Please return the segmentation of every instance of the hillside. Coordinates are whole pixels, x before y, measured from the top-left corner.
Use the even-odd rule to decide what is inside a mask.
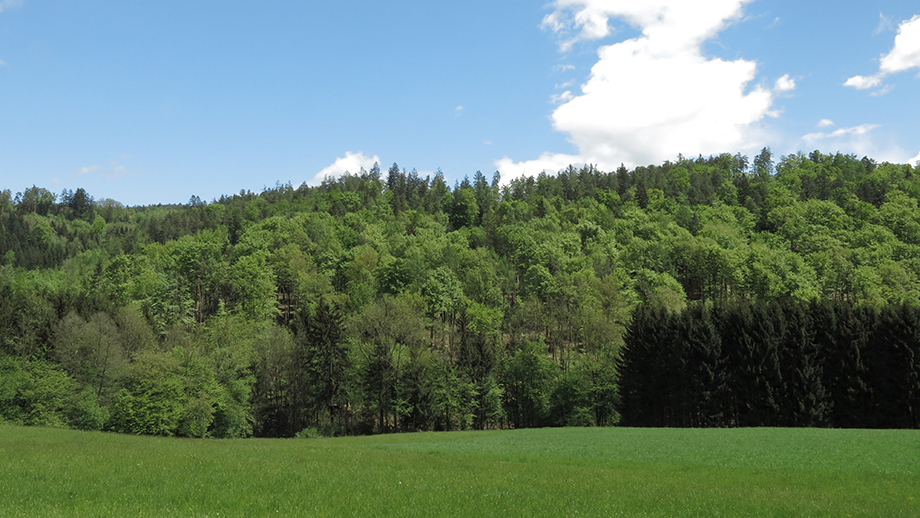
[[[282,185],[205,202],[193,196],[185,206],[125,207],[110,199],[95,200],[82,189],[57,195],[39,187],[0,194],[0,418],[15,423],[194,437],[290,436],[296,433],[332,435],[401,431],[561,425],[610,425],[620,420],[617,362],[636,308],[673,314],[734,305],[764,304],[791,307],[826,302],[861,311],[916,310],[920,303],[920,179],[911,166],[816,152],[782,157],[775,163],[766,149],[751,162],[742,155],[723,155],[606,172],[590,167],[514,180],[503,186],[479,173],[450,187],[441,174],[425,178],[394,165],[385,176],[376,168],[324,182],[317,187]],[[906,395],[910,416],[920,416],[919,389]],[[905,377],[916,380],[920,366],[909,365]]]

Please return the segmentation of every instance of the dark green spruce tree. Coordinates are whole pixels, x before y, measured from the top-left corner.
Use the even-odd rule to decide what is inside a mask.
[[[304,414],[303,425],[327,423],[332,433],[339,433],[345,430],[347,413],[348,395],[347,384],[351,366],[344,334],[343,316],[340,308],[321,298],[312,315],[306,314],[300,317],[295,335],[295,341],[300,361],[300,391],[302,399],[301,410]]]

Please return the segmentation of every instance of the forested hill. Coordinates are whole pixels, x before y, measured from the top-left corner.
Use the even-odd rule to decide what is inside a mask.
[[[95,200],[82,189],[57,195],[38,187],[0,194],[0,419],[21,423],[167,435],[220,436],[366,433],[434,429],[611,424],[619,419],[617,360],[635,309],[669,315],[742,305],[805,305],[824,301],[871,313],[895,307],[908,312],[920,306],[920,180],[912,167],[817,152],[782,157],[775,163],[766,149],[751,162],[742,155],[723,155],[606,172],[587,167],[500,184],[480,173],[449,187],[440,173],[426,178],[393,165],[385,175],[376,168],[324,182],[316,188],[279,185],[259,193],[243,192],[206,203],[193,196],[187,205],[127,207],[109,199]],[[663,424],[705,424],[664,419]]]

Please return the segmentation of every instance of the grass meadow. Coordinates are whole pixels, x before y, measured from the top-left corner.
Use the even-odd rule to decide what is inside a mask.
[[[407,434],[331,439],[275,439],[199,440],[134,436],[0,425],[0,516],[67,517],[126,516],[202,517],[315,516],[771,516],[920,516],[920,432],[899,430],[755,429],[663,429],[583,428]]]

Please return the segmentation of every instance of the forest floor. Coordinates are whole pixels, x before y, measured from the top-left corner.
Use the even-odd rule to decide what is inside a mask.
[[[920,431],[890,430],[761,429],[666,429],[582,428],[406,434],[330,439],[274,439],[202,440],[144,437],[54,429],[0,426],[0,516],[167,516],[172,517],[345,516],[920,516]]]

